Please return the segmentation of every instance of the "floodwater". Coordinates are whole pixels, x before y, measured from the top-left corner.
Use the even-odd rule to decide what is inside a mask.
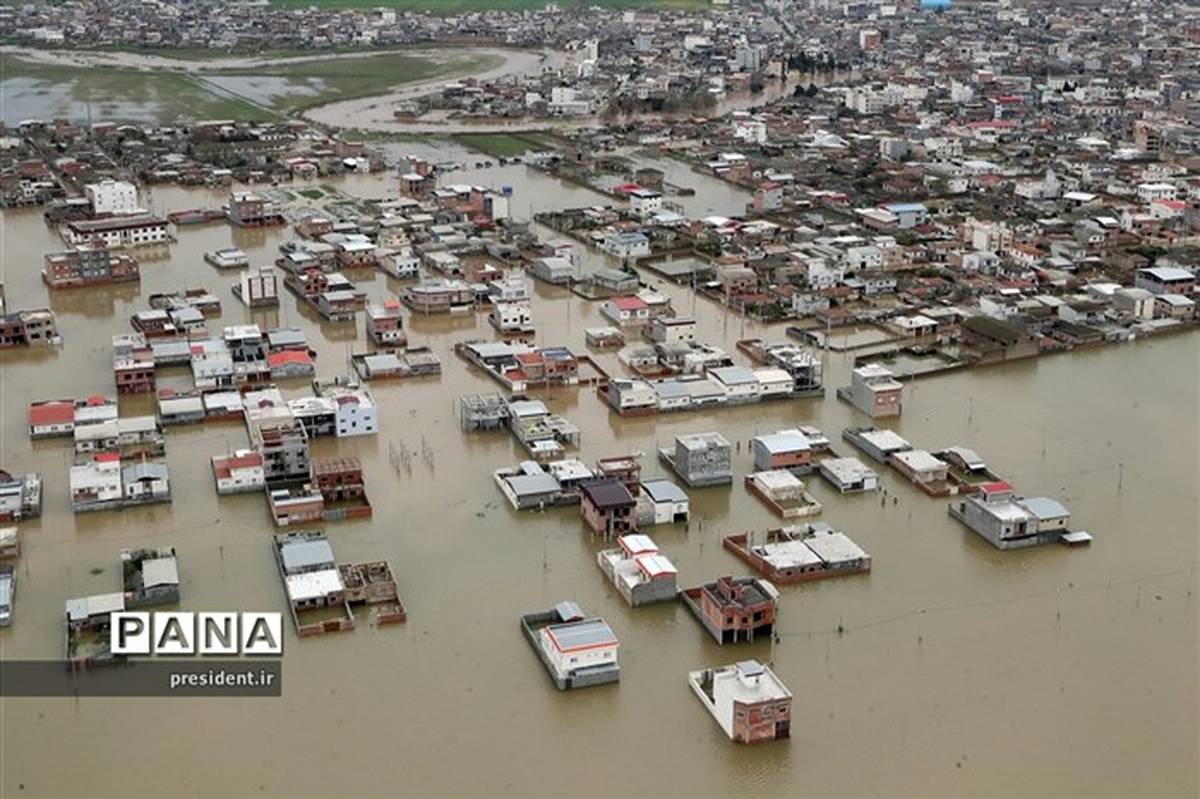
[[[8,699],[0,702],[0,794],[7,796],[534,796],[1195,796],[1197,791],[1197,336],[1181,335],[908,383],[902,418],[889,425],[921,448],[968,445],[1025,493],[1058,496],[1073,510],[1075,527],[1095,533],[1091,548],[997,552],[949,518],[945,506],[884,471],[885,494],[842,497],[815,477],[809,487],[825,507],[820,519],[846,532],[874,556],[872,573],[782,588],[779,642],[719,648],[679,604],[628,609],[594,563],[602,543],[585,532],[575,508],[521,514],[508,508],[490,473],[524,457],[507,433],[460,433],[454,398],[498,387],[451,354],[453,341],[492,335],[484,317],[406,319],[410,341],[431,345],[444,359],[440,378],[370,386],[382,412],[378,437],[317,441],[315,455],[357,455],[364,462],[375,518],[326,527],[339,560],[389,559],[409,610],[408,623],[300,641],[287,633],[282,699]],[[68,442],[29,442],[23,417],[29,400],[113,392],[108,341],[144,303],[135,287],[49,294],[38,279],[42,253],[62,247],[35,210],[0,216],[4,279],[10,308],[50,305],[58,313],[65,347],[0,354],[0,466],[45,476],[44,516],[23,526],[14,624],[0,633],[3,658],[60,657],[64,599],[116,589],[121,547],[174,545],[180,556],[185,610],[285,610],[265,500],[259,495],[217,498],[207,459],[247,443],[240,424],[169,428],[167,449],[176,500],[168,507],[72,516],[67,501]],[[647,476],[664,473],[652,454],[679,433],[717,430],[736,443],[734,486],[692,491],[692,525],[649,529],[686,586],[747,570],[719,545],[727,532],[778,526],[780,521],[742,487],[751,436],[800,423],[816,424],[845,452],[839,429],[868,421],[835,399],[832,388],[846,382],[852,354],[830,352],[824,398],[652,418],[621,419],[589,391],[559,390],[537,394],[581,427],[583,459],[642,451]],[[223,299],[222,323],[299,324],[317,351],[319,376],[343,373],[349,351],[365,348],[362,326],[324,324],[287,294],[279,310],[249,313],[230,296],[231,277],[203,264],[202,252],[235,244],[260,263],[271,259],[288,231],[237,231],[217,225],[182,229],[168,256],[143,262],[142,295],[204,284]],[[686,672],[750,657],[769,661],[794,694],[792,740],[758,747],[733,746],[688,689]],[[560,694],[518,630],[517,617],[569,598],[606,619],[622,641],[620,684]],[[448,180],[514,186],[516,212],[601,200],[584,190],[516,166],[456,173]],[[604,323],[596,304],[538,284],[534,306],[539,342],[584,350],[584,327]],[[741,336],[783,337],[783,330],[745,322],[669,286],[678,310],[698,316],[702,339],[733,349]],[[158,211],[215,204],[220,194],[160,187],[149,202]],[[349,193],[376,197],[392,189],[383,178],[355,176],[338,184]],[[410,472],[394,472],[387,455],[393,441],[415,452]],[[378,274],[359,283],[376,299],[402,286]],[[121,400],[124,414],[145,411],[147,400]],[[713,197],[716,212],[738,211]]]

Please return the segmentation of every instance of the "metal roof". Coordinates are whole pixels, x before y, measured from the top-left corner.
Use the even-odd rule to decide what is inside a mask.
[[[560,652],[565,653],[602,647],[617,646],[618,640],[609,626],[602,619],[589,619],[582,621],[552,625],[545,628],[552,644]]]
[[[141,567],[142,573],[142,583],[145,588],[179,584],[177,557],[170,556],[142,561]]]
[[[642,491],[648,495],[654,502],[688,502],[690,497],[678,486],[667,479],[650,479],[642,481],[641,485]]]
[[[1069,510],[1056,500],[1046,497],[1030,497],[1019,501],[1021,505],[1040,520],[1056,519],[1070,516]]]
[[[324,538],[312,539],[288,540],[281,544],[279,552],[285,571],[290,572],[335,563],[330,543]]]

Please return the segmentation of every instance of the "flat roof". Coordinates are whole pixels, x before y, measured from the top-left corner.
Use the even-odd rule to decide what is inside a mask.
[[[811,449],[811,444],[807,436],[798,429],[788,429],[758,436],[753,440],[759,444],[770,454],[777,454]]]
[[[826,564],[835,564],[853,561],[865,558],[867,554],[844,533],[833,531],[818,533],[805,539],[804,543]]]
[[[332,593],[344,590],[344,584],[337,568],[332,568],[319,571],[288,575],[285,579],[287,592],[290,600],[294,602],[299,602],[324,597]]]
[[[858,436],[882,451],[895,451],[912,448],[909,442],[891,430],[885,429],[875,429],[860,432]]]
[[[909,450],[903,452],[895,453],[893,457],[913,470],[919,472],[930,471],[948,468],[947,464],[925,450]]]
[[[335,562],[331,547],[328,541],[322,537],[312,539],[289,540],[280,545],[280,556],[286,572],[328,564]]]
[[[644,554],[650,554],[658,552],[658,548],[655,542],[648,535],[642,534],[629,534],[618,538],[618,543],[621,549],[632,556]]]
[[[784,540],[751,547],[751,551],[763,558],[767,563],[778,569],[812,566],[821,563],[821,559],[802,540]]]

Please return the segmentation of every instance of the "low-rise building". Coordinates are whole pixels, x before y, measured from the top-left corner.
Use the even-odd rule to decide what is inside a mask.
[[[619,536],[617,548],[602,551],[597,554],[598,565],[629,605],[634,607],[657,602],[674,601],[676,594],[676,580],[677,570],[668,558],[662,555],[653,540],[642,534]]]
[[[780,469],[786,469],[798,474],[803,474],[812,470],[812,447],[807,437],[799,430],[794,428],[779,431],[775,433],[756,436],[752,441],[755,469],[761,471]]]
[[[674,449],[662,448],[659,455],[689,487],[702,487],[732,483],[731,447],[728,441],[717,432],[682,435],[676,437]]]
[[[601,618],[588,618],[575,602],[562,602],[549,612],[528,614],[521,617],[521,628],[558,688],[564,690],[619,681],[620,670],[617,657],[619,642],[612,630]]]
[[[878,475],[856,458],[850,457],[824,459],[819,463],[820,475],[837,488],[840,493],[850,493],[876,490],[878,486]]]
[[[751,660],[719,668],[702,670],[689,673],[688,682],[705,707],[716,720],[729,738],[737,743],[757,743],[790,737],[792,695],[770,668]]]
[[[723,538],[723,546],[773,582],[790,583],[870,571],[872,558],[847,536],[822,523],[812,523],[762,532],[750,532],[731,535]]]
[[[774,629],[779,593],[769,581],[751,577],[737,578],[722,576],[714,582],[683,590],[679,596],[690,611],[719,644],[753,641],[756,635],[770,634]]]
[[[902,406],[901,398],[903,385],[895,379],[890,370],[878,364],[867,364],[853,369],[850,386],[838,389],[838,396],[872,418],[876,418],[900,415]]]
[[[1015,496],[1012,486],[1002,481],[982,485],[979,491],[949,505],[949,514],[999,549],[1021,548],[1061,540],[1069,533],[1070,513],[1060,502],[1044,497],[1023,498]]]
[[[177,603],[180,596],[180,582],[177,557],[173,547],[161,550],[150,549],[124,550],[120,553],[126,609],[131,610],[158,605]]]
[[[218,494],[223,495],[261,491],[266,485],[262,454],[253,450],[241,449],[230,455],[221,455],[213,456],[211,461]]]
[[[637,525],[635,510],[637,501],[621,481],[614,479],[603,479],[592,482],[584,483],[581,487],[581,514],[584,521],[592,531],[608,538],[623,536],[636,531]]]

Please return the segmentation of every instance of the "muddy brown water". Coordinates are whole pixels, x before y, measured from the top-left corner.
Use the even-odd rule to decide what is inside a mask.
[[[463,435],[453,406],[458,395],[498,388],[451,353],[453,341],[493,335],[484,318],[407,318],[408,335],[444,358],[441,378],[371,385],[382,419],[378,437],[317,441],[315,455],[357,455],[364,463],[375,518],[326,527],[339,560],[389,559],[410,614],[404,626],[356,631],[300,641],[287,631],[283,699],[0,700],[0,795],[11,796],[458,796],[756,795],[1195,796],[1197,789],[1197,336],[1183,335],[922,380],[907,385],[903,417],[890,425],[920,448],[969,445],[1023,492],[1058,497],[1073,510],[1073,526],[1095,533],[1091,548],[998,552],[948,518],[945,505],[882,471],[886,495],[839,496],[815,476],[808,485],[825,507],[821,516],[871,552],[872,573],[782,588],[779,643],[719,648],[680,605],[629,609],[594,564],[601,542],[586,533],[574,508],[520,514],[507,506],[490,473],[524,457],[507,433]],[[61,657],[63,600],[117,589],[117,552],[125,546],[176,546],[185,610],[284,610],[284,597],[271,555],[272,527],[262,495],[217,498],[207,459],[247,443],[238,423],[169,428],[167,446],[175,497],[171,506],[73,516],[67,499],[68,441],[29,442],[24,415],[29,400],[113,392],[108,343],[152,292],[205,285],[224,301],[223,323],[297,324],[305,330],[324,378],[346,371],[349,350],[364,347],[361,316],[354,326],[324,324],[287,293],[279,310],[249,313],[228,292],[234,278],[204,264],[203,251],[236,244],[256,263],[272,259],[287,231],[237,231],[223,225],[183,229],[167,256],[143,262],[141,287],[48,293],[38,278],[42,254],[62,247],[36,211],[0,216],[4,278],[10,308],[52,306],[66,341],[62,350],[9,351],[0,355],[0,465],[12,471],[40,471],[45,479],[44,515],[23,525],[14,624],[0,633],[3,658]],[[867,421],[836,400],[832,388],[848,379],[848,355],[828,354],[827,397],[655,418],[619,419],[589,390],[537,393],[583,429],[583,459],[641,451],[647,476],[664,473],[652,453],[679,433],[716,430],[737,443],[734,487],[691,491],[693,524],[648,530],[680,570],[680,586],[747,570],[719,545],[726,533],[780,523],[742,484],[752,435],[802,423],[818,425],[842,452],[841,427]],[[748,658],[769,659],[795,696],[791,741],[756,747],[733,746],[686,686],[687,671]],[[560,694],[517,629],[517,617],[568,597],[607,619],[621,640],[619,685]],[[583,328],[604,323],[595,304],[537,284],[533,304],[539,342],[584,350]],[[515,208],[576,204],[589,194],[517,168],[464,173],[464,180],[516,186]],[[697,315],[702,339],[732,350],[741,336],[783,337],[783,330],[745,323],[681,289],[666,286],[680,311]],[[208,192],[158,188],[151,203],[159,212],[220,202]],[[339,185],[366,197],[390,190],[383,179],[358,176]],[[374,299],[397,293],[402,285],[376,273],[359,281]],[[411,473],[393,471],[387,454],[392,441],[414,450]],[[145,398],[121,400],[124,415],[152,407]],[[291,382],[286,394],[306,394],[304,381]]]

